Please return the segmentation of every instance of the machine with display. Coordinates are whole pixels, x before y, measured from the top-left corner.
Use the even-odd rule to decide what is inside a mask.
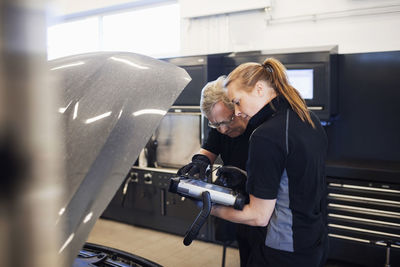
[[[319,117],[323,124],[330,124],[333,118],[338,114],[337,91],[337,58],[338,46],[325,46],[323,47],[316,47],[282,50],[284,49],[275,50],[232,53],[223,59],[223,73],[228,74],[241,63],[252,62],[262,63],[267,58],[272,57],[277,59],[284,65],[287,70],[287,74],[289,81],[299,92],[306,102],[308,108],[314,112]]]

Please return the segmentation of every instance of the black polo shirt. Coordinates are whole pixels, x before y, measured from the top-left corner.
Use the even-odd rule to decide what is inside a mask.
[[[310,124],[303,122],[283,97],[276,97],[256,114],[251,119],[249,123],[252,127],[256,128],[250,138],[249,157],[247,164],[248,181],[247,186],[248,193],[262,199],[277,199],[274,211],[269,222],[265,245],[275,251],[285,251],[284,257],[287,257],[287,252],[294,252],[301,253],[313,250],[321,245],[322,240],[326,240],[326,210],[325,201],[326,195],[325,162],[327,147],[327,138],[318,118],[311,112],[311,116],[316,128],[312,128]]]
[[[232,138],[226,135],[222,134],[215,129],[211,128],[209,132],[207,140],[203,143],[202,148],[207,150],[217,155],[220,155],[224,165],[229,165],[237,167],[245,170],[246,166],[247,158],[248,154],[249,138],[252,132],[251,127],[247,127],[244,133],[238,137]]]

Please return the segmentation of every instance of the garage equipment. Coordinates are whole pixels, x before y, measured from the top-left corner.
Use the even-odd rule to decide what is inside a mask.
[[[187,246],[195,239],[210,213],[212,204],[218,204],[232,207],[239,210],[242,210],[245,203],[245,197],[241,194],[231,189],[209,183],[183,175],[184,176],[174,177],[170,179],[169,191],[194,200],[202,200],[202,209],[186,233],[183,243]]]

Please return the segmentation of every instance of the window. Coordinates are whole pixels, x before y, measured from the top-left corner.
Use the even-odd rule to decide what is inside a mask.
[[[128,51],[148,55],[154,57],[167,57],[176,54],[180,51],[180,17],[179,4],[170,2],[166,4],[156,6],[135,8],[134,10],[126,11],[126,10],[110,14],[105,13],[55,25],[48,28],[48,59],[52,59],[70,55],[88,52],[103,51]]]
[[[179,52],[180,46],[180,23],[179,8],[178,4],[143,9],[114,15],[103,16],[103,50],[115,50],[128,51],[155,56],[164,56],[169,53],[175,53]]]
[[[48,30],[47,45],[48,59],[63,57],[69,55],[95,51],[99,51],[99,33],[98,26],[99,20],[98,16],[93,18],[88,18],[71,22],[64,23],[49,27]]]

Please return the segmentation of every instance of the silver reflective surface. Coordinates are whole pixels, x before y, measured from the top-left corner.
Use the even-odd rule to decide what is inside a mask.
[[[109,203],[144,146],[172,104],[191,79],[185,70],[170,64],[144,56],[131,53],[123,53],[104,52],[76,56],[50,61],[50,73],[62,77],[61,94],[62,102],[57,112],[65,124],[65,146],[66,178],[68,186],[64,205],[60,206],[58,223],[64,228],[65,237],[59,249],[59,253],[67,253],[70,264],[84,243],[95,222]]]
[[[163,119],[154,136],[158,144],[156,152],[157,162],[159,167],[172,168],[179,168],[191,161],[192,156],[200,150],[201,146],[201,114],[168,113]]]

